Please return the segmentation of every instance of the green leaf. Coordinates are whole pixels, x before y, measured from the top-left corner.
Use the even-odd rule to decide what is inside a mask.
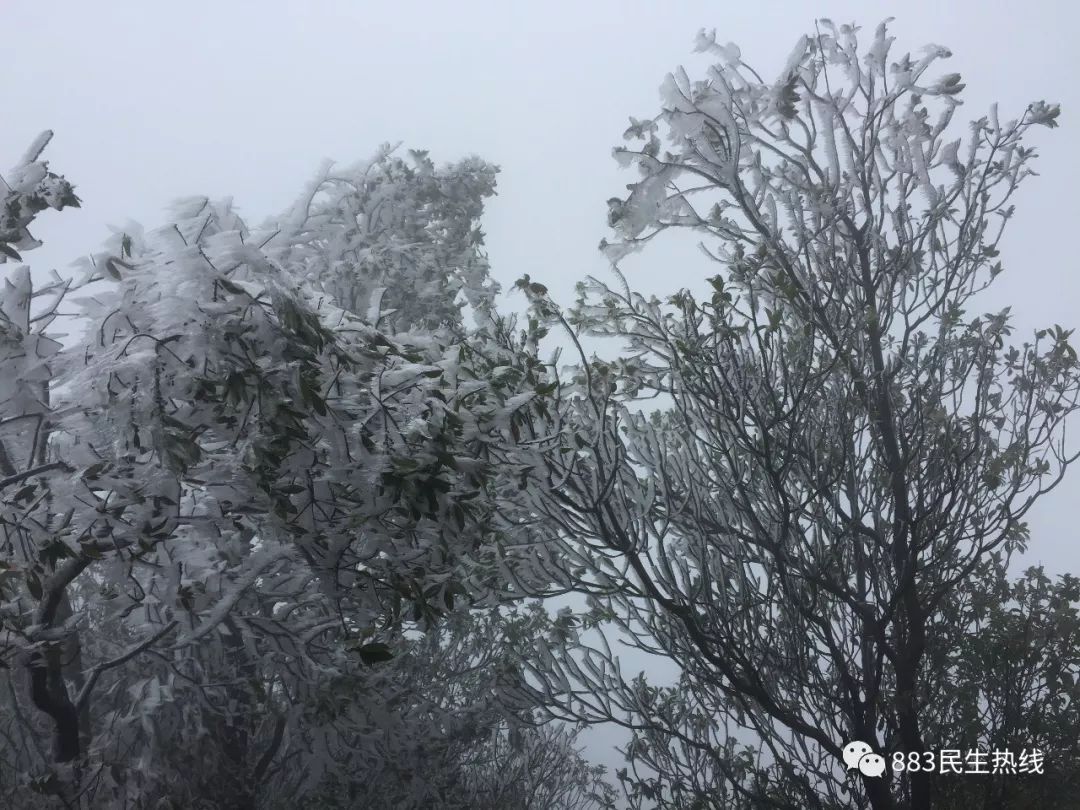
[[[392,660],[394,656],[391,650],[385,643],[373,642],[357,647],[356,651],[365,665],[371,666],[377,663]]]
[[[59,540],[54,540],[47,545],[41,552],[41,559],[54,564],[62,559],[74,557],[75,553],[65,544]]]
[[[246,392],[246,387],[244,375],[239,372],[231,372],[227,378],[225,387],[227,400],[238,404],[244,400]]]
[[[29,591],[32,597],[41,600],[43,593],[43,589],[39,578],[34,572],[28,571],[26,575],[27,585]]]
[[[37,485],[33,483],[26,485],[18,490],[11,498],[12,502],[26,501],[30,501],[37,490]]]
[[[242,288],[224,278],[220,278],[216,281],[223,289],[232,294],[241,294],[244,292]]]
[[[108,462],[102,461],[89,466],[84,472],[82,476],[83,480],[96,480],[109,466]]]

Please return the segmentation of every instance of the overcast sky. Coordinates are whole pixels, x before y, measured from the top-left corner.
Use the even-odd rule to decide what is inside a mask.
[[[967,83],[961,117],[978,119],[996,99],[1005,118],[1017,117],[1032,99],[1062,102],[1061,129],[1034,131],[1041,175],[1028,181],[1016,200],[1018,211],[1002,250],[1006,271],[983,304],[988,311],[1012,304],[1019,335],[1042,325],[1080,326],[1080,286],[1075,239],[1080,238],[1080,177],[1077,15],[1065,0],[890,2],[617,2],[613,0],[393,3],[353,2],[101,2],[0,0],[0,52],[6,77],[0,95],[0,167],[13,163],[43,128],[57,133],[45,156],[78,187],[82,210],[44,215],[33,231],[47,246],[25,256],[37,274],[98,247],[110,225],[133,219],[155,227],[171,198],[193,194],[232,196],[242,213],[255,223],[289,206],[324,157],[354,163],[387,141],[428,149],[439,162],[475,153],[501,166],[498,195],[484,220],[494,273],[506,289],[525,272],[548,285],[557,299],[569,304],[576,279],[608,270],[595,247],[606,232],[606,201],[636,177],[618,169],[609,155],[632,115],[651,118],[658,110],[658,87],[665,74],[681,63],[700,77],[702,58],[692,53],[693,35],[703,26],[740,45],[744,59],[766,76],[778,74],[796,39],[819,17],[862,24],[868,37],[882,17],[893,16],[894,54],[933,42],[953,49],[951,66]],[[1031,562],[1044,562],[1051,571],[1080,573],[1075,510],[1080,498],[1080,468],[1032,514]],[[698,286],[710,269],[685,234],[633,260],[630,283],[647,293]]]

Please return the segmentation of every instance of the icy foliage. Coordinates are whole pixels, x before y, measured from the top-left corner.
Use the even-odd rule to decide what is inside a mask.
[[[530,461],[548,441],[528,428],[553,391],[550,372],[495,313],[477,220],[494,183],[494,169],[474,159],[441,169],[416,152],[413,167],[383,151],[371,162],[344,172],[322,171],[287,215],[259,230],[249,228],[226,201],[180,200],[166,226],[148,231],[131,222],[80,264],[81,312],[91,323],[82,343],[63,351],[47,332],[68,281],[35,290],[27,267],[16,267],[3,289],[2,422],[3,539],[0,548],[0,660],[11,673],[14,732],[37,747],[8,751],[22,786],[65,797],[86,790],[97,806],[200,806],[210,798],[229,807],[329,807],[334,785],[342,807],[423,807],[456,790],[456,806],[469,807],[488,784],[481,765],[502,734],[529,735],[530,706],[505,707],[499,692],[516,677],[509,651],[543,628],[542,616],[497,607],[543,587],[550,577],[534,547],[541,534],[515,501]],[[39,144],[11,176],[5,244],[32,247],[26,226],[43,205],[74,205],[71,188],[36,162]],[[570,791],[601,789],[594,772],[584,768]],[[461,306],[469,306],[480,327],[465,329]],[[585,767],[573,748],[559,762]]]
[[[535,510],[564,528],[565,546],[553,555],[590,602],[581,633],[527,662],[537,699],[561,699],[561,717],[621,724],[633,734],[621,780],[637,808],[930,807],[928,776],[916,773],[885,780],[851,778],[835,765],[846,740],[864,740],[880,751],[927,751],[953,746],[961,724],[967,739],[988,740],[1006,732],[1000,715],[974,711],[972,693],[998,701],[993,675],[978,674],[954,688],[958,639],[999,589],[1008,556],[1028,542],[1024,516],[1077,456],[1067,446],[1063,421],[1080,409],[1080,369],[1068,330],[1055,325],[1014,346],[1007,311],[976,315],[977,296],[1002,270],[997,249],[1019,186],[1032,175],[1034,126],[1055,126],[1058,107],[1038,101],[1012,121],[995,110],[957,132],[953,124],[963,85],[958,75],[936,73],[949,51],[932,45],[916,56],[895,53],[886,23],[870,34],[823,20],[797,43],[775,79],[748,66],[739,48],[702,31],[696,47],[716,59],[700,80],[679,69],[663,83],[660,115],[631,121],[615,159],[638,173],[627,196],[608,201],[614,240],[602,244],[614,265],[665,230],[689,230],[715,262],[715,275],[660,299],[633,292],[631,274],[615,267],[615,283],[587,280],[575,306],[564,312],[540,292],[532,296],[536,318],[565,327],[579,352],[577,367],[560,392],[565,447],[545,459],[543,483],[530,490]],[[1065,752],[1053,758],[1065,781],[1075,773],[1065,731],[1078,717],[1066,700],[1049,707],[1028,692],[1022,707],[1001,711],[1031,738],[1050,727]],[[677,682],[663,686],[627,670],[603,632],[678,667]],[[617,360],[586,357],[581,336],[617,338]],[[1078,672],[1074,657],[1038,666],[1051,681],[1062,665],[1069,695]]]
[[[19,162],[4,176],[0,178],[0,263],[20,259],[19,250],[30,250],[42,244],[32,237],[27,228],[36,215],[47,208],[58,210],[68,207],[78,207],[79,203],[71,185],[64,178],[49,171],[47,162],[38,159],[53,135],[52,131],[44,131],[31,145]]]
[[[375,325],[392,325],[395,330],[434,329],[460,323],[462,304],[467,304],[483,323],[490,312],[498,285],[489,277],[479,220],[485,198],[494,194],[496,168],[474,157],[446,167],[436,167],[424,151],[410,150],[408,161],[394,155],[391,147],[384,147],[372,161],[344,169],[326,165],[288,214],[274,225],[278,230],[267,251],[332,296],[345,309],[368,318]]]

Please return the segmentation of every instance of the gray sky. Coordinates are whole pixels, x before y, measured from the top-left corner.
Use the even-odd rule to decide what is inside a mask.
[[[6,71],[0,99],[0,166],[8,167],[43,128],[57,133],[45,156],[77,186],[83,209],[43,216],[33,233],[47,245],[25,256],[37,273],[97,248],[111,225],[134,219],[149,227],[160,224],[168,201],[186,195],[230,196],[253,223],[288,207],[324,157],[350,163],[367,157],[386,140],[429,150],[439,162],[473,153],[502,166],[498,196],[489,206],[485,226],[494,273],[506,289],[524,272],[545,283],[560,302],[571,303],[573,283],[588,273],[604,277],[608,267],[595,248],[606,232],[606,201],[636,178],[609,157],[631,115],[651,118],[659,109],[657,88],[666,73],[681,63],[698,76],[702,60],[691,49],[698,28],[717,28],[720,39],[739,43],[745,60],[767,75],[778,73],[798,36],[811,30],[815,16],[862,24],[868,37],[882,17],[893,16],[894,54],[935,42],[954,50],[949,66],[968,82],[958,119],[979,118],[996,99],[1005,118],[1017,117],[1033,99],[1062,103],[1061,129],[1034,133],[1042,176],[1030,179],[1016,200],[1018,210],[1002,250],[1006,271],[982,304],[987,311],[1012,304],[1018,336],[1044,325],[1080,326],[1080,281],[1074,244],[1079,217],[1080,158],[1075,117],[1080,108],[1075,11],[1066,0],[889,2],[617,2],[613,0],[394,3],[195,0],[175,3],[0,0],[0,48]],[[1074,504],[1080,501],[1080,470],[1033,513],[1030,562],[1044,562],[1052,573],[1080,571]],[[646,293],[698,286],[710,269],[685,234],[628,263],[631,284]]]

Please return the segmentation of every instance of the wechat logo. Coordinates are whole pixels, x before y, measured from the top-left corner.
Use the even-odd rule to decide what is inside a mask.
[[[856,769],[865,776],[873,778],[881,777],[885,773],[886,765],[885,758],[874,752],[870,745],[864,742],[856,740],[846,744],[843,749],[842,757],[849,771]]]

